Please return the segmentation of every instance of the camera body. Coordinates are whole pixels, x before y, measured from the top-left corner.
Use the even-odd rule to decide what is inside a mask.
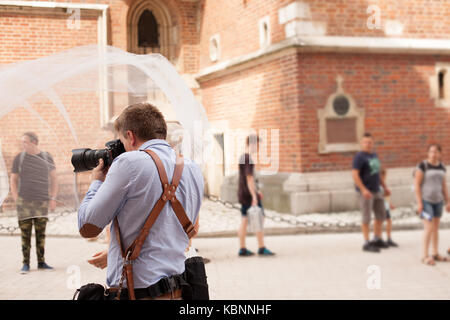
[[[121,141],[118,139],[105,143],[106,149],[94,149],[94,150],[87,148],[73,149],[71,161],[74,168],[74,172],[82,172],[91,170],[98,166],[99,160],[103,158],[104,166],[106,167],[110,166],[115,158],[126,151]]]

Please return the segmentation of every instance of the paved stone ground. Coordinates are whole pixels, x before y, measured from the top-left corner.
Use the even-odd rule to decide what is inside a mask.
[[[325,232],[347,232],[360,230],[361,216],[359,211],[336,213],[324,213],[308,214],[297,216],[289,214],[281,213],[266,209],[265,230],[266,234],[271,235]],[[240,211],[234,208],[230,208],[220,203],[214,202],[210,200],[204,200],[202,206],[200,214],[200,230],[199,237],[235,236],[241,217]],[[51,236],[78,237],[77,220],[77,216],[76,212],[69,212],[65,215],[55,214],[50,215],[51,220],[47,226],[46,235]],[[411,208],[397,208],[391,212],[393,220],[393,228],[398,230],[403,229],[413,229],[422,228],[422,223],[418,217],[412,212]],[[5,212],[0,214],[0,235],[19,235],[20,233],[15,212]],[[450,214],[443,214],[441,225],[444,228],[450,228]]]
[[[394,239],[402,246],[398,248],[389,248],[378,254],[363,252],[361,235],[357,233],[319,234],[310,234],[266,237],[266,246],[275,252],[278,256],[268,258],[255,256],[246,258],[237,257],[238,240],[234,237],[222,238],[201,238],[194,240],[194,244],[202,255],[211,259],[210,263],[206,265],[209,281],[211,298],[216,299],[420,299],[450,299],[450,263],[440,263],[432,268],[420,263],[421,252],[420,248],[422,232],[418,230],[394,232]],[[0,299],[71,299],[76,285],[76,270],[80,270],[80,284],[91,282],[105,283],[105,270],[96,269],[85,261],[99,250],[103,249],[106,245],[96,242],[89,242],[80,238],[48,237],[46,248],[46,261],[55,267],[55,271],[49,272],[36,271],[36,256],[33,249],[31,257],[32,271],[26,275],[19,274],[21,263],[20,236],[0,236],[0,249],[2,253],[2,262],[0,266]],[[370,265],[379,266],[381,289],[368,289],[367,284],[370,275],[367,271]],[[450,245],[450,230],[441,230],[441,248],[442,254]],[[256,250],[256,238],[250,237],[247,241],[248,249]]]

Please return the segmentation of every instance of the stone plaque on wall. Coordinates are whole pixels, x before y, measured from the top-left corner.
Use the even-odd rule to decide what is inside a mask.
[[[343,118],[341,119],[326,119],[326,125],[327,143],[331,144],[336,143],[357,143],[357,132],[356,127],[357,125],[356,118]]]
[[[319,143],[318,148],[320,154],[344,152],[351,152],[359,150],[359,141],[363,135],[364,131],[364,108],[358,108],[355,101],[350,94],[346,93],[342,87],[343,78],[338,75],[336,79],[337,85],[336,93],[331,94],[328,98],[324,108],[318,110],[319,130]]]

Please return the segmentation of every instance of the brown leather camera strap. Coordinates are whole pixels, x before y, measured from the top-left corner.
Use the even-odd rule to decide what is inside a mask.
[[[197,233],[194,226],[188,217],[183,207],[176,197],[175,193],[181,178],[184,165],[183,157],[177,154],[176,163],[171,185],[169,183],[164,166],[156,153],[151,150],[143,150],[151,156],[156,165],[163,188],[163,192],[148,216],[138,236],[127,250],[125,251],[122,243],[120,229],[117,217],[114,219],[115,232],[121,251],[122,257],[128,262],[124,264],[122,276],[127,278],[127,285],[130,300],[135,300],[134,291],[134,285],[132,267],[131,261],[137,259],[144,242],[148,235],[151,228],[157,219],[160,213],[164,207],[167,201],[170,201],[173,209],[184,230],[190,239]]]

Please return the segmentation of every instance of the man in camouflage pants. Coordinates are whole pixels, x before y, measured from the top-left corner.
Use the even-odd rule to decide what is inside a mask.
[[[52,270],[53,268],[47,265],[44,258],[45,248],[45,231],[48,218],[47,219],[49,208],[52,212],[56,206],[57,182],[54,162],[50,154],[40,151],[37,146],[38,142],[37,135],[31,132],[26,132],[22,138],[22,142],[24,151],[16,156],[14,160],[11,177],[11,190],[12,196],[16,203],[19,226],[21,230],[22,240],[23,266],[21,272],[24,274],[29,272],[30,268],[30,258],[32,229],[33,223],[35,228],[36,242],[36,249],[38,264],[38,270]]]

